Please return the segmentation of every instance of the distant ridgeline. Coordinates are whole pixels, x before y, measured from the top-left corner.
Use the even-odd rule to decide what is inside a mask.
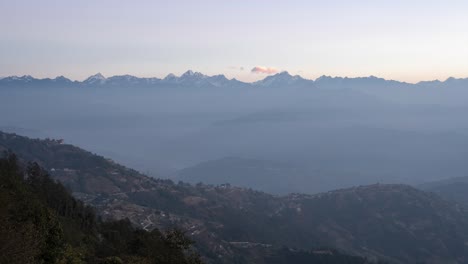
[[[50,78],[38,79],[28,75],[19,77],[15,76],[6,77],[0,80],[0,87],[59,87],[63,88],[76,87],[151,87],[189,87],[212,88],[224,88],[275,87],[303,87],[336,88],[371,87],[423,87],[427,88],[436,87],[463,87],[468,85],[468,78],[464,79],[449,78],[444,81],[425,81],[413,84],[378,78],[374,76],[353,78],[348,78],[323,76],[315,80],[305,79],[298,75],[292,75],[285,71],[274,75],[268,76],[262,80],[251,83],[244,82],[234,79],[229,79],[222,75],[207,76],[201,73],[189,70],[180,76],[170,74],[164,78],[145,78],[128,75],[113,76],[107,78],[99,73],[89,77],[83,81],[73,81],[63,76],[60,76],[53,79]]]
[[[190,241],[177,231],[159,232],[177,227],[196,242],[194,248],[206,263],[373,263],[380,259],[390,263],[468,263],[468,216],[460,207],[437,196],[405,185],[375,185],[339,190],[316,195],[292,194],[280,197],[248,189],[225,185],[216,186],[201,184],[195,186],[181,182],[176,184],[169,180],[153,179],[79,148],[52,140],[35,140],[20,136],[0,132],[0,150],[10,150],[16,153],[20,163],[36,162],[86,203],[95,207],[98,215],[104,220],[122,220],[115,222],[101,222],[95,220],[91,209],[70,197],[63,186],[49,179],[37,165],[29,166],[26,179],[22,179],[22,171],[12,157],[2,160],[2,182],[13,182],[2,185],[2,228],[18,224],[21,229],[3,228],[1,237],[22,237],[15,245],[26,246],[20,241],[29,241],[31,250],[24,253],[24,258],[72,258],[113,261],[118,258],[127,263],[161,263],[188,263],[199,260],[194,253],[186,252]],[[153,262],[158,258],[169,258],[174,253],[179,262]],[[29,230],[37,230],[41,234],[31,234]],[[11,191],[12,188],[25,190],[21,192]],[[11,244],[1,244],[2,250]],[[133,227],[124,218],[142,230]],[[100,236],[104,237],[104,241],[96,240]],[[14,230],[24,230],[17,235]],[[41,239],[29,239],[37,235]],[[37,185],[37,181],[48,183]],[[14,255],[17,248],[10,250]],[[13,208],[23,208],[17,212]]]

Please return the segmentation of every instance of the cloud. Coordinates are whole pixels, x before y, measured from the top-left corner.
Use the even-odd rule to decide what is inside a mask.
[[[278,69],[269,67],[257,66],[251,70],[251,73],[262,74],[271,74],[278,73],[279,71]]]

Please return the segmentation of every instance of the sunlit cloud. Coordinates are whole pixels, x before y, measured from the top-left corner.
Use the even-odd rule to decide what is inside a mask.
[[[256,66],[251,71],[251,73],[262,74],[271,74],[278,73],[279,71],[278,69],[270,67]]]

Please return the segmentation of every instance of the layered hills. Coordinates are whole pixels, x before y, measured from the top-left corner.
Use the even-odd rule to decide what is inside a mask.
[[[175,183],[169,180],[160,180],[151,178],[117,164],[112,161],[56,140],[35,140],[12,134],[0,133],[0,148],[13,150],[21,160],[36,162],[49,171],[51,175],[73,191],[74,196],[97,208],[98,213],[105,219],[129,219],[134,224],[144,229],[179,227],[185,229],[188,235],[197,242],[196,247],[209,263],[252,262],[264,248],[295,248],[320,254],[319,248],[334,248],[352,255],[364,256],[374,260],[380,259],[393,263],[463,263],[467,262],[468,217],[462,208],[435,195],[404,185],[372,185],[343,189],[315,195],[293,194],[278,196],[226,184],[218,185]],[[264,260],[255,263],[269,263]]]

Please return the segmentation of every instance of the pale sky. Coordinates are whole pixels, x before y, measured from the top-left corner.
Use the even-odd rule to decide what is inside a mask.
[[[267,73],[252,73],[251,69],[258,66],[286,71],[311,79],[324,75],[353,77],[374,75],[385,78],[411,82],[456,77],[468,77],[468,1],[394,0],[390,1],[368,0],[289,1],[261,0],[186,0],[143,0],[139,1],[95,0],[70,1],[66,0],[0,0],[0,76],[29,74],[38,77],[53,77],[61,75],[80,80],[99,71],[106,76],[125,74],[150,77],[163,77],[170,73],[179,75],[189,69],[210,75],[224,74],[228,77],[248,81],[264,78]]]

